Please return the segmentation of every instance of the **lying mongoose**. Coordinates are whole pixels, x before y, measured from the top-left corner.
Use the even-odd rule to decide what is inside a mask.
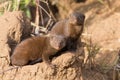
[[[53,67],[53,66],[49,60],[49,58],[50,56],[55,54],[58,50],[62,49],[66,44],[66,38],[63,36],[57,35],[53,35],[55,36],[38,36],[29,38],[23,41],[19,44],[18,44],[13,52],[12,56],[11,57],[11,63],[12,65],[21,66],[28,64],[29,61],[31,61],[35,60],[39,58],[43,58],[41,59],[50,66]]]
[[[67,39],[67,44],[66,44],[68,49],[72,49],[76,48],[77,42],[77,41],[80,37],[80,36],[83,31],[84,23],[85,15],[78,12],[74,12],[67,18],[69,19],[62,20],[57,22],[53,27],[49,33],[49,34],[54,35],[52,34],[57,35],[62,35],[66,37]]]

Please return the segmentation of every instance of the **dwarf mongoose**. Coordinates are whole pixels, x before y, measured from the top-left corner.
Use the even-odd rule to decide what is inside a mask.
[[[80,37],[80,36],[83,31],[85,16],[85,15],[81,13],[77,12],[74,12],[71,14],[70,15],[67,19],[59,21],[55,24],[49,33],[49,34],[53,35],[51,34],[56,35],[61,35],[65,36],[67,40],[67,44],[66,44],[68,49],[74,49],[75,48],[76,50],[77,41]]]
[[[29,38],[23,41],[19,44],[18,44],[13,52],[12,56],[11,57],[11,64],[13,65],[22,66],[28,64],[29,61],[31,61],[35,60],[39,58],[43,58],[41,59],[50,66],[52,67],[54,66],[50,63],[49,58],[50,56],[55,54],[58,50],[62,49],[66,44],[66,38],[63,36],[59,35],[56,35],[52,36],[38,36]]]

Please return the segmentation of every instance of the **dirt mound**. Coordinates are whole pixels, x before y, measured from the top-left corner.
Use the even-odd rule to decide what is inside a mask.
[[[19,43],[21,40],[26,38],[29,37],[31,30],[30,22],[29,21],[26,17],[23,12],[9,12],[0,17],[0,30],[1,28],[0,35],[0,79],[5,80],[30,80],[40,80],[38,79],[45,80],[75,80],[76,78],[79,79],[80,77],[81,72],[80,71],[81,61],[77,61],[76,56],[75,58],[75,53],[69,53],[71,52],[66,53],[55,59],[54,59],[52,63],[57,65],[57,68],[54,70],[53,70],[45,65],[47,64],[42,63],[37,63],[39,64],[25,66],[21,68],[16,69],[12,69],[14,67],[10,66],[9,67],[10,61],[9,56],[11,51],[15,45]],[[9,71],[8,69],[12,68]],[[79,66],[78,64],[79,62]],[[8,71],[6,71],[7,69]]]
[[[11,49],[8,50],[12,51],[10,50],[14,48],[16,44],[20,42],[21,40],[26,38],[29,37],[30,37],[30,35],[32,28],[30,24],[30,22],[26,17],[24,13],[19,11],[20,12],[15,11],[17,12],[8,12],[4,14],[4,15],[0,17],[0,25],[1,23],[0,27],[0,31],[1,29],[0,34],[0,39],[1,43],[0,41],[1,46],[0,46],[1,48],[0,49],[1,53],[5,52],[3,51],[2,50],[6,49],[3,47],[8,46],[11,48]],[[2,55],[4,54],[0,54]]]
[[[120,17],[120,14],[119,13],[115,13],[113,14],[109,17],[105,19],[101,20],[98,20],[93,23],[95,24],[90,25],[88,28],[88,34],[91,36],[92,42],[97,44],[97,43],[102,46],[102,47],[107,48],[115,49],[120,48],[120,38],[119,33],[120,35],[120,30],[119,26],[120,20],[118,17]]]
[[[43,80],[76,80],[85,79],[91,80],[88,78],[93,76],[93,74],[88,76],[81,71],[83,70],[84,72],[84,67],[82,70],[81,67],[82,63],[78,56],[74,55],[77,53],[73,52],[66,52],[61,55],[60,56],[55,58],[52,60],[52,64],[54,64],[58,67],[54,69],[52,69],[49,67],[43,62],[32,65],[29,65],[17,68],[13,68],[13,66],[9,66],[10,60],[9,58],[12,47],[13,47],[23,39],[29,36],[29,35],[31,31],[30,23],[28,19],[27,19],[23,13],[24,12],[11,12],[4,14],[0,19],[0,24],[1,22],[0,29],[1,29],[0,36],[0,80],[40,80],[38,79]],[[97,72],[95,72],[101,75],[102,75],[101,73]],[[105,79],[101,79],[99,80],[103,80]],[[104,75],[103,77],[105,77]]]
[[[118,17],[120,17],[120,14],[118,12],[114,12],[116,13],[111,14],[108,18],[100,19],[104,17],[104,13],[102,16],[101,14],[101,18],[97,17],[97,21],[96,19],[93,24],[89,25],[87,29],[86,27],[85,33],[86,33],[88,34],[83,37],[86,37],[89,42],[91,38],[91,41],[93,45],[97,45],[96,47],[100,48],[100,51],[96,56],[97,61],[100,61],[96,63],[98,63],[101,62],[99,63],[110,65],[112,64],[113,66],[115,60],[119,58],[117,58],[118,54],[118,50],[120,49],[120,38],[119,33],[120,35],[120,30],[119,26],[120,20]],[[112,61],[113,63],[111,63]]]
[[[99,48],[99,50],[95,56],[95,64],[98,64],[102,69],[104,73],[105,71],[105,73],[113,70],[113,68],[116,64],[118,59],[119,59],[118,51],[120,50],[120,38],[119,33],[120,35],[120,27],[119,29],[120,22],[120,18],[119,20],[120,14],[119,15],[120,11],[120,10],[118,10],[120,2],[119,2],[116,0],[111,0],[112,6],[111,4],[111,8],[105,7],[106,5],[101,6],[101,5],[96,3],[97,1],[96,2],[92,2],[91,4],[95,4],[100,7],[99,8],[94,5],[90,9],[90,10],[85,12],[86,16],[85,30],[83,34],[83,38],[85,41],[85,43],[87,43],[91,45],[96,45],[96,46],[92,48],[94,48],[93,53],[96,52],[95,48]],[[109,80],[111,80],[113,75],[111,73],[111,75],[107,77],[111,79]],[[90,7],[90,5],[86,5],[89,7]]]
[[[4,14],[4,15],[0,17],[0,25],[1,23],[0,28],[0,71],[3,70],[4,70],[4,68],[8,67],[10,63],[9,58],[10,54],[15,46],[17,44],[23,39],[28,38],[26,37],[30,37],[30,35],[32,28],[30,24],[30,23],[29,19],[27,19],[24,13],[20,11],[16,12],[18,11],[14,12],[8,12]]]
[[[86,0],[85,4],[73,2],[74,3],[65,5],[65,9],[63,4],[59,2],[57,6],[62,5],[59,9],[60,11],[58,12],[62,13],[66,8],[66,11],[62,14],[60,14],[61,18],[65,18],[71,11],[76,10],[83,12],[86,16],[85,30],[82,37],[88,40],[92,39],[91,40],[92,44],[95,45],[97,44],[100,49],[99,53],[95,56],[95,60],[97,64],[101,65],[101,67],[106,69],[106,65],[108,69],[110,65],[110,69],[117,63],[115,62],[118,57],[118,51],[117,51],[120,47],[120,40],[119,33],[120,35],[120,30],[119,26],[120,20],[118,17],[120,17],[119,10],[120,5],[119,7],[120,2],[113,0],[110,1],[114,1],[111,10],[110,8],[109,10],[107,5],[104,5],[97,1],[90,0]],[[80,56],[75,57],[75,52],[66,52],[54,59],[52,61],[53,64],[57,65],[57,69],[52,69],[46,66],[47,65],[43,62],[32,65],[28,65],[17,69],[13,69],[0,74],[0,80],[40,80],[89,80],[112,80],[112,72],[108,77],[106,74],[102,73],[98,70],[82,68],[81,66],[82,62],[78,57]],[[0,17],[0,44],[0,72],[10,69],[13,66],[9,66],[10,60],[9,62],[9,57],[10,53],[16,44],[20,42],[21,40],[26,38],[30,35],[31,29],[29,20],[28,20],[22,12],[9,12]],[[64,0],[60,0],[63,2],[64,4]],[[107,6],[106,8],[103,7]],[[98,6],[100,7],[95,7]]]

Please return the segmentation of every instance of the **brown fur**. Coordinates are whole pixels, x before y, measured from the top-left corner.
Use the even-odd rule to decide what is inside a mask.
[[[68,49],[75,48],[76,48],[76,44],[78,43],[76,43],[78,39],[79,39],[82,32],[83,32],[84,22],[85,17],[84,14],[82,14],[78,12],[75,12],[71,14],[68,19],[62,20],[58,22],[54,25],[52,29],[49,33],[52,35],[62,35],[66,37],[67,39],[67,45]]]
[[[44,62],[51,66],[52,66],[52,65],[49,60],[49,56],[54,55],[57,51],[61,49],[66,45],[66,41],[64,37],[62,36],[54,36],[50,37],[44,36],[39,36],[35,37],[29,38],[23,41],[19,44],[17,45],[11,57],[11,61],[12,65],[22,66],[28,64],[29,61],[31,61],[35,60],[39,58],[42,58]]]

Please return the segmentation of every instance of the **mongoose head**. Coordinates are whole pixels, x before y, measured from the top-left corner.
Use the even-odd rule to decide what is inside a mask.
[[[53,35],[51,36],[50,37],[50,45],[57,50],[59,50],[66,46],[66,38],[64,36],[60,35]]]

